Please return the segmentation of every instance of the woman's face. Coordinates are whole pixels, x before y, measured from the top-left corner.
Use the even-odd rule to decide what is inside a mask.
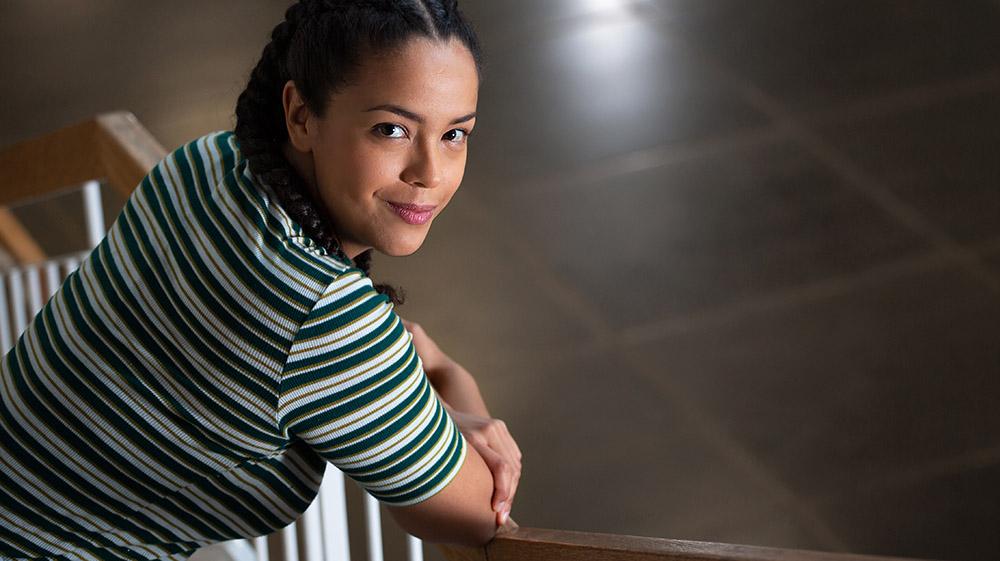
[[[458,41],[440,42],[421,38],[408,41],[400,51],[365,59],[354,81],[330,97],[324,117],[318,117],[307,110],[292,81],[286,84],[283,99],[290,140],[284,152],[323,206],[327,217],[332,220],[344,251],[351,259],[369,247],[393,256],[412,254],[421,246],[435,217],[444,209],[462,181],[467,155],[467,136],[474,126],[478,92],[478,76],[475,63],[468,49]]]

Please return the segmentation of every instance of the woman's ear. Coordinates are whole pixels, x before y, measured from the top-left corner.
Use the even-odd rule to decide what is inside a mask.
[[[311,122],[311,114],[303,99],[296,88],[294,81],[288,80],[284,86],[282,94],[282,101],[284,110],[286,126],[290,144],[298,151],[307,153],[311,152],[312,142],[312,128],[315,124]]]

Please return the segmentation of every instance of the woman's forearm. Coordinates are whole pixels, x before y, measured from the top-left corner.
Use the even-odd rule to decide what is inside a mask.
[[[458,364],[450,360],[447,365],[427,374],[431,383],[441,398],[449,407],[460,412],[473,414],[485,417],[491,417],[479,390],[478,385],[472,375]]]

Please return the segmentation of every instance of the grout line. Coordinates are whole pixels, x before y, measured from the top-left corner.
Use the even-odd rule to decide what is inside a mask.
[[[623,175],[705,159],[732,152],[789,139],[796,139],[819,157],[815,144],[826,144],[813,133],[799,124],[797,118],[818,125],[843,120],[857,120],[895,114],[949,100],[1000,88],[1000,69],[988,73],[941,84],[922,86],[861,100],[828,110],[794,117],[756,88],[736,87],[756,109],[774,120],[772,124],[718,135],[704,139],[670,143],[603,158],[592,163],[524,178],[508,186],[508,190],[540,192],[556,191],[585,182],[595,182]],[[885,209],[892,207],[897,220],[925,232],[937,230],[929,224],[919,225],[923,217],[889,192],[889,200],[883,200],[879,206]],[[843,155],[827,153],[821,160],[836,171],[851,171],[852,165]],[[847,178],[865,183],[878,183],[856,169]],[[735,78],[718,69],[718,63],[708,61],[728,83]],[[813,141],[803,140],[811,136]]]
[[[1000,69],[993,69],[983,74],[969,76],[940,83],[916,86],[847,103],[825,110],[800,114],[801,119],[815,125],[841,121],[860,120],[894,115],[965,97],[970,97],[989,92],[1000,90]]]
[[[603,345],[615,336],[594,308],[587,303],[585,297],[569,284],[562,281],[554,271],[534,252],[523,250],[531,245],[522,239],[517,231],[503,230],[496,222],[495,217],[477,199],[466,197],[467,210],[474,214],[480,223],[488,225],[491,230],[505,233],[501,236],[491,236],[505,246],[504,251],[518,255],[524,264],[529,276],[551,297],[556,304],[583,325],[592,338],[591,344]]]
[[[622,336],[607,324],[598,312],[576,288],[559,277],[546,263],[531,252],[521,252],[528,274],[539,283],[560,307],[586,327],[595,345],[612,352],[626,368],[624,373],[651,387],[700,434],[700,441],[730,464],[765,488],[769,494],[777,498],[780,504],[791,510],[806,531],[824,548],[841,551],[849,551],[849,545],[837,535],[810,505],[803,501],[770,469],[734,437],[718,420],[696,405],[696,401],[678,388],[669,384],[659,372],[653,372],[638,360],[635,353],[631,352]],[[498,239],[512,251],[527,244],[514,231]],[[495,227],[494,218],[474,200],[470,207],[485,224]]]
[[[593,182],[628,174],[706,159],[731,152],[763,145],[771,144],[790,137],[790,131],[781,126],[766,125],[761,127],[728,133],[702,140],[660,145],[599,159],[592,163],[540,175],[515,182],[508,190],[537,192],[556,191],[574,185]]]
[[[922,484],[936,479],[960,474],[962,472],[1000,465],[1000,445],[971,451],[953,457],[931,461],[920,465],[901,469],[891,474],[869,482],[857,488],[858,493],[870,496],[879,496],[895,491]],[[830,504],[838,501],[838,497],[827,497],[819,501],[824,504]]]
[[[637,359],[636,354],[620,350],[619,355],[620,360],[631,367],[645,383],[653,387],[662,399],[683,418],[691,419],[700,436],[699,440],[707,444],[738,470],[759,483],[782,506],[788,508],[805,530],[825,548],[838,551],[850,551],[850,545],[839,537],[811,505],[803,500],[770,468],[740,442],[713,416],[697,405],[697,400],[693,399],[682,389],[673,384],[659,371],[655,371]]]
[[[696,53],[703,64],[736,89],[750,105],[792,131],[792,136],[816,158],[842,177],[848,186],[853,188],[911,232],[929,242],[938,249],[952,254],[968,274],[995,292],[1000,294],[1000,275],[996,275],[986,267],[982,256],[962,246],[942,230],[933,225],[924,215],[894,194],[884,185],[845,154],[827,143],[814,131],[803,124],[777,100],[750,82],[729,70],[725,65],[703,53]]]
[[[945,232],[934,225],[921,213],[915,208],[902,200],[871,175],[857,165],[846,155],[824,142],[816,133],[803,127],[798,127],[800,141],[813,155],[847,180],[848,184],[866,196],[899,224],[921,237],[939,249],[953,254],[967,272],[995,292],[1000,293],[1000,279],[987,270],[981,256],[961,245]]]
[[[735,322],[757,314],[790,308],[835,297],[865,287],[879,284],[902,277],[943,267],[957,262],[956,256],[940,251],[932,251],[877,265],[859,272],[850,273],[795,287],[782,289],[720,306],[624,329],[620,335],[623,344],[632,347],[652,342],[668,336],[706,329]]]
[[[759,90],[756,96],[758,111],[761,104],[770,110],[762,111],[776,120],[771,126],[705,141],[656,147],[602,160],[592,165],[528,179],[522,187],[536,189],[558,189],[566,185],[674,164],[786,138],[799,140],[829,166],[851,180],[860,180],[858,187],[896,218],[936,242],[937,251],[873,268],[859,274],[842,277],[743,303],[734,310],[715,310],[689,318],[698,325],[705,326],[778,306],[786,306],[832,296],[868,283],[874,283],[958,261],[975,269],[978,258],[939,232],[921,216],[841,155],[831,150]],[[850,547],[831,528],[810,502],[804,501],[779,477],[727,431],[722,424],[656,371],[638,361],[628,347],[654,333],[683,329],[683,319],[620,333],[610,327],[591,303],[571,284],[560,278],[547,263],[531,252],[520,251],[528,271],[555,303],[583,325],[599,348],[613,351],[640,382],[650,385],[698,431],[703,442],[737,468],[761,484],[796,516],[805,529],[827,548],[845,551]],[[963,95],[981,85],[991,85],[988,77],[980,84],[974,80],[949,87],[928,88],[848,106],[841,114],[865,114],[881,105],[930,103],[940,96]],[[736,82],[739,91],[752,98],[755,92],[724,72],[724,82]],[[513,249],[525,242],[508,232],[501,239]],[[495,219],[484,209],[479,209],[483,222],[493,224]],[[710,68],[718,68],[714,61],[707,61]],[[837,118],[840,114],[831,113],[827,118]]]
[[[855,189],[912,232],[931,242],[938,251],[962,266],[964,270],[995,292],[1000,293],[1000,275],[994,275],[986,266],[982,256],[960,245],[944,232],[932,225],[922,214],[899,198],[844,154],[827,144],[819,135],[802,124],[775,99],[731,70],[726,65],[702,52],[694,52],[703,65],[717,74],[723,82],[727,83],[743,96],[748,103],[783,126],[791,130],[794,137],[817,158],[843,177],[848,185]],[[836,536],[820,517],[806,517],[815,533],[837,540]],[[797,506],[807,514],[813,511],[793,494],[790,504]],[[740,451],[739,443],[732,443],[733,451]],[[752,457],[746,460],[752,462]]]

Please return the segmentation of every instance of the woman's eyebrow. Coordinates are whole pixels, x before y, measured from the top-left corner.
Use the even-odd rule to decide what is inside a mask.
[[[413,112],[399,106],[390,104],[382,104],[363,111],[368,112],[380,110],[394,113],[403,117],[421,124],[425,124],[425,118]],[[476,111],[452,120],[450,124],[459,124],[470,120],[476,117]]]

